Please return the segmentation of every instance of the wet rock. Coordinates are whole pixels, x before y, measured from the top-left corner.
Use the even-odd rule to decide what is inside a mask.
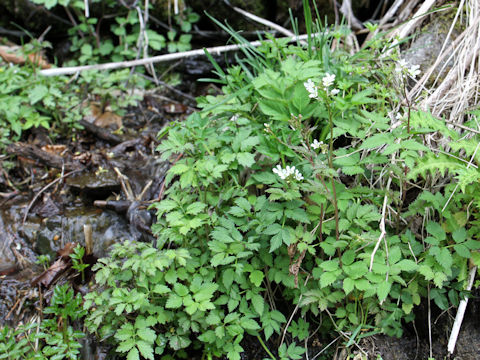
[[[94,173],[89,173],[85,172],[80,174],[77,176],[67,178],[66,183],[73,189],[79,192],[84,192],[87,196],[96,197],[105,197],[114,192],[118,192],[120,189],[120,182],[116,174],[113,171],[107,170],[105,171],[98,171]]]
[[[422,73],[428,70],[435,62],[439,55],[452,23],[451,12],[450,15],[436,16],[432,16],[432,21],[423,28],[420,33],[411,44],[409,49],[405,51],[402,57],[411,65],[419,65]],[[438,65],[432,74],[431,78],[432,82],[439,75],[441,68],[446,67],[442,72],[444,77],[453,64],[453,58],[447,63],[448,57]],[[454,28],[446,45],[446,49],[450,44],[458,36],[460,32],[458,28]]]

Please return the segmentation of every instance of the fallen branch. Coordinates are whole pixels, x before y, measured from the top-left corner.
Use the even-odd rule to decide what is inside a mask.
[[[49,167],[52,167],[60,169],[64,169],[68,171],[75,170],[80,170],[85,167],[80,163],[75,161],[67,161],[61,156],[44,151],[34,145],[17,142],[9,145],[6,150],[7,153],[28,158],[39,161],[41,163]]]
[[[189,57],[205,55],[205,51],[215,54],[219,54],[230,51],[237,50],[243,47],[248,46],[258,47],[265,42],[269,42],[269,40],[263,41],[254,41],[249,43],[249,45],[241,44],[229,45],[213,47],[169,54],[160,55],[152,57],[135,60],[118,62],[113,62],[101,64],[78,66],[72,67],[52,68],[39,71],[39,74],[46,76],[55,76],[73,74],[83,71],[90,70],[105,70],[125,68],[175,60]],[[307,34],[283,38],[280,39],[288,39],[292,41],[304,40],[308,38]],[[317,36],[322,34],[311,34],[311,36]]]
[[[448,353],[453,354],[460,329],[468,302],[468,298],[466,297],[460,301],[460,302],[452,329],[448,344]],[[468,291],[472,288],[476,272],[478,271],[476,266],[470,269],[468,282],[466,290]]]

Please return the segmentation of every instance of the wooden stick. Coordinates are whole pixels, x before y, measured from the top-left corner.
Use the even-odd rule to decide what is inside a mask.
[[[448,344],[448,353],[453,354],[460,329],[468,302],[468,297],[461,300],[458,308],[457,313],[452,329]],[[466,290],[468,291],[472,288],[476,272],[477,272],[477,267],[475,266],[469,271],[469,278]]]
[[[126,68],[136,66],[140,66],[159,62],[163,62],[195,56],[201,56],[205,55],[205,50],[211,53],[218,54],[239,49],[246,46],[245,44],[236,44],[234,45],[228,45],[199,49],[176,53],[160,55],[152,57],[135,60],[118,62],[113,62],[101,64],[78,66],[72,67],[52,68],[39,71],[39,74],[46,76],[69,75],[88,70],[104,70]],[[299,36],[285,37],[291,41],[304,40],[308,38],[308,34],[300,35]],[[254,41],[249,43],[249,46],[258,47],[266,41]],[[311,34],[311,36],[323,35],[317,32],[316,34]]]

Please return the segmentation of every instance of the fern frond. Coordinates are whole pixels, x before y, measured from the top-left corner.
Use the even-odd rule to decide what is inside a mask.
[[[434,174],[440,173],[441,176],[445,176],[446,172],[456,173],[465,168],[465,164],[451,157],[441,154],[436,155],[430,152],[418,160],[416,166],[409,172],[408,177],[410,179],[416,179],[419,174],[424,178],[429,174],[436,175]]]

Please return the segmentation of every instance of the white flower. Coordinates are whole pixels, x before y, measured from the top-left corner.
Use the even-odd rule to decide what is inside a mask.
[[[313,143],[311,145],[312,148],[316,150],[317,149],[321,147],[322,144],[323,146],[323,141],[320,141],[320,142],[316,139],[314,139]]]
[[[419,70],[420,66],[418,65],[412,65],[408,70],[409,75],[413,78],[415,79],[417,75],[418,75],[422,72]]]
[[[332,89],[331,91],[331,95],[333,96],[337,95],[340,91],[341,90],[334,88],[336,89]]]
[[[294,178],[298,181],[303,180],[303,175],[294,167],[296,166],[288,166],[284,169],[279,165],[276,166],[276,167],[272,169],[273,173],[277,174],[282,180],[284,180],[293,175]]]
[[[304,82],[304,86],[305,88],[309,93],[309,98],[317,98],[318,96],[318,89],[315,85],[313,81],[310,79],[308,79],[307,82]]]
[[[298,181],[300,181],[304,179],[302,174],[297,170],[299,169],[295,169],[295,179]]]
[[[403,69],[407,68],[407,64],[406,60],[402,59],[400,60],[399,60],[395,69],[396,72],[402,72],[403,70]]]
[[[324,77],[322,78],[322,82],[325,89],[326,89],[334,83],[335,79],[335,75],[333,74],[326,73]]]

